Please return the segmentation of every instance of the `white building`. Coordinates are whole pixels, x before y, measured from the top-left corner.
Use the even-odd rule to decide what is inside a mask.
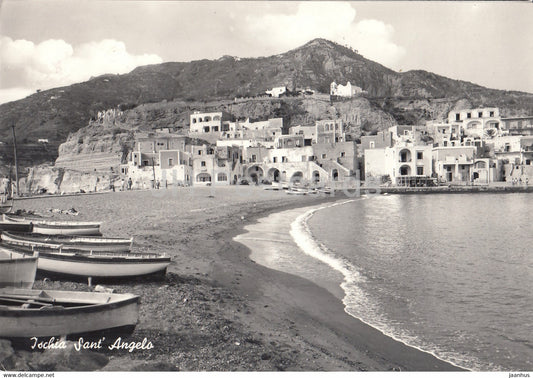
[[[283,94],[285,94],[287,91],[287,87],[285,86],[281,86],[283,87],[275,87],[271,90],[264,91],[272,97],[276,97],[276,98]]]
[[[369,182],[380,183],[389,178],[393,185],[406,186],[424,185],[432,175],[432,146],[420,145],[414,146],[399,145],[391,147],[370,149],[364,150],[365,172],[365,181]]]
[[[334,82],[331,83],[330,88],[330,95],[334,96],[345,97],[352,97],[356,95],[356,94],[360,94],[364,91],[360,87],[353,85],[348,81],[346,85],[345,86]]]

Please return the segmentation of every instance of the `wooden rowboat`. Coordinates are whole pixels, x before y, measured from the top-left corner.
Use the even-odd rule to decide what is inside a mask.
[[[35,252],[39,253],[38,266],[38,270],[51,273],[73,276],[84,277],[96,277],[105,278],[126,277],[147,275],[159,272],[165,271],[172,261],[169,256],[152,253],[128,253],[94,252],[66,250],[59,248],[54,250],[42,248],[33,248],[33,252],[27,248],[10,245],[2,245],[0,250],[12,254],[13,256],[20,257],[31,255]]]
[[[11,254],[0,251],[0,288],[5,287],[31,288],[34,282],[37,268],[38,260],[37,256],[31,256],[15,257]]]
[[[124,330],[133,331],[138,321],[139,305],[139,297],[132,294],[115,294],[111,293],[38,290],[5,288],[0,290],[0,338],[24,338],[78,335],[92,333],[105,330]]]
[[[3,214],[0,226],[4,231],[25,232],[31,232],[48,235],[76,235],[97,236],[101,235],[100,230],[101,222],[88,222],[66,221],[53,221],[40,218],[31,218],[21,217]]]
[[[85,222],[63,221],[53,221],[40,220],[36,221],[33,221],[33,232],[45,235],[87,235],[94,236],[101,235],[100,230],[101,222]]]
[[[2,232],[1,238],[4,243],[41,247],[57,247],[61,246],[64,250],[69,249],[91,251],[126,252],[131,250],[133,239],[94,237],[55,235],[45,235],[26,233],[20,233]]]

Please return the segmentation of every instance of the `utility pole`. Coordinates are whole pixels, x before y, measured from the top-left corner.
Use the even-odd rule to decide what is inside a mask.
[[[16,192],[17,198],[19,195],[19,188],[18,171],[17,154],[16,143],[15,130],[15,126],[13,123],[12,127],[12,131],[14,147],[14,154],[15,172],[16,188]]]

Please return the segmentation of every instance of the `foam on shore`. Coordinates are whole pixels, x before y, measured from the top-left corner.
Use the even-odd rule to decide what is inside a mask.
[[[327,204],[294,209],[271,214],[264,218],[259,219],[257,223],[245,226],[246,233],[237,236],[233,239],[245,245],[251,250],[250,258],[258,263],[267,267],[306,278],[327,289],[339,298],[343,302],[346,313],[399,342],[423,352],[428,353],[443,361],[463,369],[469,370],[465,365],[477,370],[481,367],[471,360],[466,361],[458,355],[442,352],[432,345],[418,346],[422,344],[418,338],[390,324],[382,315],[378,305],[361,290],[358,284],[365,280],[353,263],[331,251],[314,237],[308,225],[308,220],[318,211],[331,207],[342,205],[356,201],[365,200],[369,197],[364,196],[359,198],[339,201]]]

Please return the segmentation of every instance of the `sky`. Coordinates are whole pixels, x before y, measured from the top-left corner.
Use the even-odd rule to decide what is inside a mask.
[[[491,88],[533,92],[533,3],[529,1],[494,2],[422,1],[351,1],[345,2],[323,1],[212,1],[46,0],[0,0],[0,103],[16,100],[41,90],[73,84],[106,73],[126,73],[138,66],[173,61],[184,62],[202,59],[217,59],[224,55],[251,57],[275,55],[298,47],[315,38],[323,38],[355,48],[364,56],[397,71],[422,69],[455,79],[470,81]]]

